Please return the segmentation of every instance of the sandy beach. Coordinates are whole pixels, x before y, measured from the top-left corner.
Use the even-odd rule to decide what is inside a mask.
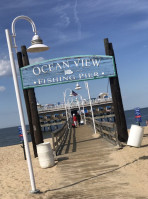
[[[111,158],[112,157],[114,162],[115,162],[121,167],[120,171],[122,176],[122,180],[126,182],[129,182],[129,189],[128,191],[134,194],[135,194],[135,198],[148,198],[148,188],[147,190],[148,184],[148,127],[144,127],[144,135],[142,141],[141,147],[139,148],[128,146],[126,145],[123,149],[119,150],[116,151],[111,154]]]
[[[9,146],[5,147],[1,147],[0,152],[0,199],[23,199],[34,198],[39,199],[50,198],[54,198],[50,192],[44,192],[47,190],[52,189],[56,189],[60,182],[61,184],[61,176],[60,171],[58,168],[58,162],[54,167],[46,169],[41,169],[39,165],[38,159],[33,157],[32,146],[30,142],[30,147],[35,177],[36,185],[37,189],[40,189],[41,193],[39,194],[30,194],[31,187],[30,182],[27,164],[28,163],[24,160],[23,151],[20,145]],[[144,135],[141,147],[137,148],[128,146],[123,147],[123,149],[120,149],[114,146],[112,147],[116,150],[113,150],[110,156],[110,163],[118,165],[119,169],[117,175],[118,175],[116,179],[125,184],[127,183],[129,184],[125,191],[129,192],[137,198],[148,198],[148,188],[147,190],[148,182],[148,127],[144,127]],[[45,140],[49,142],[49,139]],[[128,196],[124,198],[129,198]]]

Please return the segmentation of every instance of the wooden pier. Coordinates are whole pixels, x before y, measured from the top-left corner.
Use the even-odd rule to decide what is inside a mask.
[[[106,199],[110,198],[113,199],[118,198],[118,195],[123,196],[125,195],[123,187],[127,185],[122,184],[122,182],[116,181],[117,174],[116,170],[118,170],[118,165],[115,165],[111,160],[110,155],[115,149],[114,145],[113,145],[102,138],[94,138],[93,135],[94,134],[93,129],[87,125],[83,125],[77,128],[72,128],[68,135],[65,143],[60,155],[57,156],[57,164],[56,168],[58,175],[58,177],[55,182],[50,189],[45,191],[45,193],[50,194],[50,198],[74,198],[72,199],[81,198],[90,198],[94,199],[101,198]],[[120,183],[122,186],[122,191],[120,185]]]

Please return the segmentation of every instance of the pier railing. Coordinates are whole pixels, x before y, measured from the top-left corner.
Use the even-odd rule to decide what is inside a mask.
[[[70,130],[66,121],[65,124],[59,129],[53,132],[52,133],[52,139],[53,147],[53,151],[55,155],[55,156],[60,154],[63,148],[67,138],[69,130]]]
[[[115,122],[102,122],[95,120],[96,129],[101,136],[111,142],[115,145],[119,144],[118,137],[117,133],[116,126]],[[87,124],[93,125],[92,120],[92,118],[88,117],[87,120]]]
[[[46,111],[52,112],[56,111],[65,110],[65,104],[61,104],[59,105],[45,106],[41,106],[39,107],[38,105],[38,110],[39,114],[43,112],[48,112]],[[92,106],[99,105],[103,105],[105,102],[105,104],[108,103],[112,103],[112,98],[107,98],[103,99],[95,99],[91,100],[92,104]],[[85,107],[90,106],[90,102],[87,100],[83,100],[83,103],[81,100],[79,103],[81,108],[82,107],[84,106]],[[73,101],[75,102],[73,102],[70,104],[70,108],[77,108],[78,106],[77,102]]]

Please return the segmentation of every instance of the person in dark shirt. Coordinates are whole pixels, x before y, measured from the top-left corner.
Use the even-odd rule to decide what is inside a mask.
[[[77,120],[80,127],[80,116],[78,112],[77,114]]]

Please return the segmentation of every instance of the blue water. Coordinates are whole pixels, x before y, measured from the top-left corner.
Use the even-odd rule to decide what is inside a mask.
[[[11,128],[6,128],[0,129],[0,147],[8,146],[13,145],[20,144],[19,134],[18,131],[18,127],[9,127]],[[127,110],[129,111],[125,111],[125,114],[127,125],[128,130],[131,126],[131,124],[137,124],[135,118],[135,110]],[[141,126],[146,126],[146,120],[148,120],[148,108],[141,108],[140,111],[142,118]],[[50,137],[51,137],[51,133],[49,132],[44,132],[43,135],[44,139]],[[30,135],[28,133],[28,140],[31,141]],[[28,125],[26,128],[28,129]]]
[[[0,129],[0,147],[8,146],[12,145],[16,145],[21,143],[21,141],[19,137],[18,126],[14,127]],[[51,136],[51,132],[47,131],[46,130],[43,134],[43,137],[44,139],[52,137]],[[31,137],[29,133],[28,136],[28,141],[31,142]],[[26,129],[27,130],[29,130],[29,126],[27,124]],[[52,130],[54,129],[53,127]]]

